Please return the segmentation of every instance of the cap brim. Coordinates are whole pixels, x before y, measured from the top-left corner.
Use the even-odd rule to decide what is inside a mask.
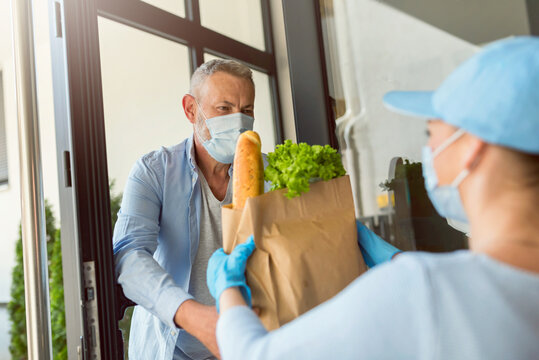
[[[384,103],[387,108],[395,112],[410,116],[425,118],[440,118],[440,117],[433,108],[432,103],[432,99],[434,92],[430,91],[392,91],[385,94],[383,100]]]

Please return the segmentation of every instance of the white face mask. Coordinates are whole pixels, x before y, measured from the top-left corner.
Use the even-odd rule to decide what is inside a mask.
[[[460,129],[433,151],[427,145],[423,149],[422,164],[423,174],[425,181],[425,186],[429,197],[433,205],[439,214],[446,218],[457,221],[462,224],[468,224],[468,219],[463,207],[458,187],[463,180],[468,176],[470,170],[466,169],[462,170],[461,172],[450,185],[439,186],[437,176],[433,164],[434,158],[466,132]]]
[[[207,139],[202,138],[199,127],[195,126],[195,132],[204,147],[211,157],[220,163],[229,164],[233,163],[236,144],[240,134],[245,131],[253,129],[254,118],[243,113],[239,112],[211,118],[207,118],[197,101],[194,99],[205,121],[211,137]]]

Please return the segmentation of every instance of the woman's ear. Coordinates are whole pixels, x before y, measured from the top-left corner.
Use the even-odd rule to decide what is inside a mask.
[[[195,124],[196,120],[196,112],[197,112],[195,100],[193,96],[189,94],[185,94],[183,97],[182,101],[182,105],[184,110],[184,112],[189,121],[193,124]]]
[[[474,168],[478,163],[485,150],[487,145],[484,141],[473,135],[467,134],[468,139],[467,140],[466,148],[463,161],[464,161],[464,167],[470,170]]]

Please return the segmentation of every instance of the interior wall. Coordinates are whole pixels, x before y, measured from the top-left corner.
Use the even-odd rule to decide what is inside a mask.
[[[396,89],[430,90],[436,88],[441,82],[460,62],[473,54],[477,49],[474,45],[377,1],[371,0],[334,1],[336,22],[338,26],[339,46],[343,85],[347,93],[347,114],[352,134],[350,147],[353,151],[352,171],[358,213],[362,208],[361,215],[373,215],[379,212],[376,197],[383,193],[379,185],[387,179],[390,161],[393,157],[400,156],[416,161],[421,160],[421,148],[426,141],[425,122],[420,119],[413,119],[393,113],[386,109],[382,102],[383,95],[388,91]]]

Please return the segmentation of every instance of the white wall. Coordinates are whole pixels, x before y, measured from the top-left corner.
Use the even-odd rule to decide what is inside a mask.
[[[199,0],[200,7],[201,25],[248,44],[261,50],[265,49],[261,7],[259,1],[247,0],[229,0],[225,1],[219,0]]]
[[[361,199],[356,199],[364,209],[363,215],[372,215],[378,212],[376,197],[382,193],[379,184],[387,179],[390,160],[397,155],[420,161],[420,150],[426,140],[424,120],[412,119],[392,113],[383,106],[382,98],[387,91],[398,89],[430,90],[436,88],[445,77],[463,60],[477,51],[474,46],[456,37],[374,0],[349,0],[347,1],[334,1],[336,22],[338,24],[339,48],[343,70],[342,78],[347,95],[348,116],[352,124],[353,148],[359,156],[354,158],[353,167],[355,171],[356,195],[361,194]]]

